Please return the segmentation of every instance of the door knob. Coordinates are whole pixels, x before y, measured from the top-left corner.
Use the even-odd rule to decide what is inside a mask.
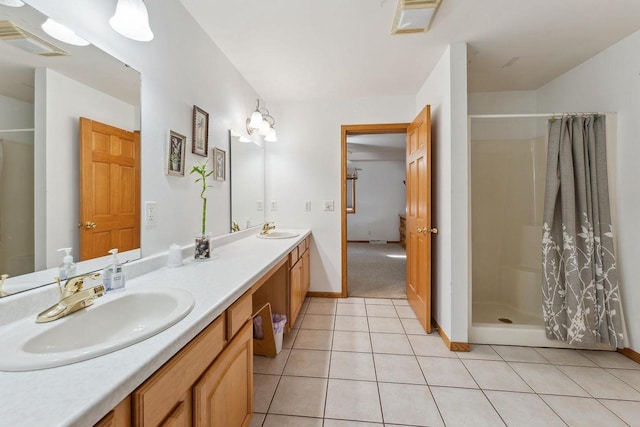
[[[425,227],[425,232],[427,231],[433,234],[438,234],[438,229],[436,228],[426,229]]]
[[[85,229],[91,229],[96,227],[96,223],[88,221],[84,224]]]
[[[416,232],[416,233],[420,234],[423,233],[423,229],[421,227],[417,227]]]

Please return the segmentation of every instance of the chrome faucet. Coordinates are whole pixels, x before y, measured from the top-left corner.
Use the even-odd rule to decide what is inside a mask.
[[[275,229],[276,227],[274,223],[272,222],[268,222],[264,224],[261,232],[260,233],[261,235],[265,235],[268,234],[269,231]]]
[[[83,289],[85,278],[96,279],[100,276],[100,273],[95,273],[77,276],[68,279],[63,288],[60,288],[60,301],[45,310],[38,315],[36,321],[38,323],[50,322],[61,318],[81,309],[92,305],[95,299],[104,295],[106,291],[105,285],[101,284],[87,289]],[[60,287],[60,279],[57,277],[58,284]]]

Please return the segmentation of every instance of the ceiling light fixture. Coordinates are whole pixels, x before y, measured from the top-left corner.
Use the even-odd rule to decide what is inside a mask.
[[[50,18],[49,18],[40,26],[46,33],[60,41],[69,44],[77,46],[87,46],[91,43],[79,36],[69,28],[57,22]]]
[[[112,28],[122,35],[133,40],[140,41],[148,41],[152,40],[154,36],[149,25],[149,19],[147,9],[143,0],[118,0],[115,13],[109,21]]]
[[[25,5],[26,4],[22,1],[18,0],[0,0],[0,5],[3,5],[11,7],[21,7]]]
[[[442,0],[398,0],[391,32],[393,34],[404,34],[409,33],[424,32],[428,31],[430,25],[440,5]]]
[[[270,142],[277,142],[277,137],[275,129],[275,119],[270,114],[268,110],[260,107],[258,98],[255,111],[251,115],[246,121],[246,128],[249,135],[252,135],[256,132],[265,137],[265,141]]]

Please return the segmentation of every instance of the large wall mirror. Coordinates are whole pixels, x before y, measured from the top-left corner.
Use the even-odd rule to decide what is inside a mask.
[[[137,143],[137,170],[132,172],[94,165],[96,179],[104,181],[95,184],[94,189],[106,183],[117,174],[129,175],[125,198],[120,191],[117,203],[130,210],[138,208],[136,225],[127,232],[120,233],[127,242],[123,261],[140,256],[139,215],[140,193],[139,187],[140,89],[141,74],[92,45],[80,47],[64,43],[46,34],[40,27],[48,18],[30,6],[14,7],[0,5],[0,138],[0,274],[9,274],[3,290],[10,294],[54,282],[63,253],[57,252],[58,248],[72,247],[78,274],[102,268],[104,262],[99,257],[104,256],[114,240],[98,239],[93,255],[80,255],[88,246],[82,235],[88,230],[97,233],[101,228],[91,225],[95,220],[81,216],[82,201],[80,180],[86,180],[80,170],[80,117],[88,118],[93,125],[93,150],[107,149],[106,157],[115,158],[121,151],[129,156]],[[131,136],[131,142],[117,141],[118,149],[109,148],[109,136],[97,129],[103,124],[125,131]],[[97,210],[106,210],[115,202],[102,197],[92,203]]]
[[[240,135],[231,129],[229,135],[230,158],[231,198],[230,206],[231,210],[231,231],[239,231],[263,224],[265,219],[265,155],[264,146]]]

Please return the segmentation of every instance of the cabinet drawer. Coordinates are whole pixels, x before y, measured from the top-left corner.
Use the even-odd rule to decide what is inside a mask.
[[[227,309],[226,313],[227,319],[227,341],[230,341],[237,332],[252,315],[252,295],[251,290],[249,290]]]
[[[298,261],[299,255],[298,251],[298,247],[296,246],[289,254],[289,268],[293,267],[294,264]]]
[[[298,255],[300,258],[307,249],[307,243],[305,238],[297,247],[298,251]]]
[[[225,315],[220,316],[196,337],[140,387],[133,394],[133,417],[135,426],[156,426],[161,423],[184,397],[191,387],[223,349],[226,343],[225,338]]]

